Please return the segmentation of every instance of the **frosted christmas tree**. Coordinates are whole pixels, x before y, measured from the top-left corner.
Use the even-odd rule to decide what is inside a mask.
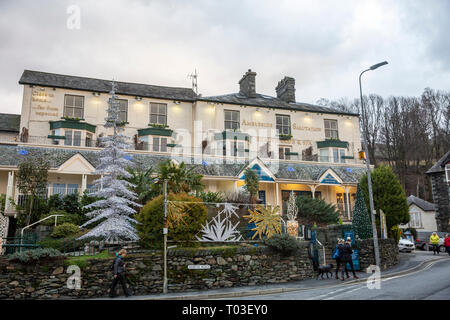
[[[360,239],[367,239],[373,237],[373,231],[371,221],[367,207],[359,184],[358,185],[357,190],[355,207],[354,208],[352,222],[355,233]]]
[[[130,156],[123,151],[130,146],[125,142],[128,138],[119,132],[124,131],[121,126],[119,102],[115,93],[116,85],[113,80],[108,105],[105,128],[113,128],[113,135],[100,138],[104,149],[100,153],[99,164],[96,169],[95,174],[103,176],[93,182],[98,191],[89,194],[90,196],[102,198],[101,199],[89,205],[85,206],[85,209],[95,209],[86,214],[91,219],[80,227],[88,226],[96,222],[101,221],[97,226],[78,239],[98,237],[108,240],[116,240],[120,239],[135,240],[139,240],[134,225],[138,222],[130,217],[137,212],[132,208],[141,206],[135,202],[137,195],[129,189],[135,187],[125,179],[132,175],[125,169],[133,166]]]

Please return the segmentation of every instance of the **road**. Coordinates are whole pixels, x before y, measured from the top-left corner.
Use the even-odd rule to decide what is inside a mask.
[[[405,275],[389,276],[382,278],[379,289],[369,289],[366,282],[361,283],[349,284],[344,283],[329,287],[321,287],[283,293],[253,296],[249,296],[233,299],[240,300],[348,300],[421,300],[450,300],[450,257],[436,262],[422,269]]]

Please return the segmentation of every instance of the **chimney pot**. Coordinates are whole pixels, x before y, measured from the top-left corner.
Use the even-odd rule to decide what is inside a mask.
[[[252,98],[256,97],[256,73],[251,71],[251,69],[248,69],[248,70],[243,76],[239,82],[240,88],[239,94],[243,95],[247,97],[252,97]]]
[[[294,78],[285,76],[280,82],[279,80],[277,87],[275,88],[276,92],[278,98],[288,103],[295,103],[295,80]]]

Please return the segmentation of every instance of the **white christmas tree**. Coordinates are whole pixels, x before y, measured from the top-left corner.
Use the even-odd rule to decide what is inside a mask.
[[[129,138],[119,132],[124,131],[121,126],[119,102],[115,93],[116,89],[116,85],[113,80],[108,105],[105,128],[113,128],[113,135],[100,138],[104,149],[100,151],[100,163],[97,167],[95,173],[102,177],[94,181],[97,191],[90,193],[89,196],[101,198],[102,199],[83,207],[86,209],[95,209],[85,214],[91,219],[80,227],[82,228],[102,220],[99,224],[78,239],[98,237],[108,240],[128,239],[129,240],[138,240],[137,232],[134,226],[138,222],[130,217],[137,212],[132,208],[141,206],[133,201],[137,199],[137,194],[129,190],[135,186],[124,180],[132,175],[125,169],[134,166],[130,156],[126,154],[124,150],[130,146],[125,141]]]

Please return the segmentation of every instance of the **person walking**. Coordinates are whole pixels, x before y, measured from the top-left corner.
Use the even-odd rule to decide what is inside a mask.
[[[445,236],[444,243],[446,250],[450,257],[450,237],[448,233]]]
[[[439,254],[439,244],[440,238],[435,231],[434,231],[430,237],[430,244],[432,245],[434,254],[435,256],[437,252],[438,256]]]
[[[335,275],[336,279],[339,279],[338,274],[341,264],[341,259],[343,252],[344,239],[338,239],[338,241],[334,252],[332,258],[336,260],[336,268]]]
[[[120,281],[124,293],[126,297],[130,296],[130,294],[128,290],[126,285],[125,270],[126,263],[124,262],[123,258],[125,258],[127,254],[127,252],[125,249],[121,249],[117,254],[116,252],[116,256],[113,267],[114,275],[114,277],[110,288],[110,292],[109,295],[112,299],[114,296],[115,288],[118,282]]]
[[[356,279],[360,278],[356,275],[354,268],[352,258],[352,254],[353,252],[351,244],[351,239],[349,236],[346,241],[342,248],[343,252],[342,251],[341,261],[344,265],[344,269],[343,268],[341,275],[341,280],[344,281],[344,270],[345,270],[346,275],[348,279],[349,277],[347,267],[347,263],[350,265],[352,273],[354,278]]]

